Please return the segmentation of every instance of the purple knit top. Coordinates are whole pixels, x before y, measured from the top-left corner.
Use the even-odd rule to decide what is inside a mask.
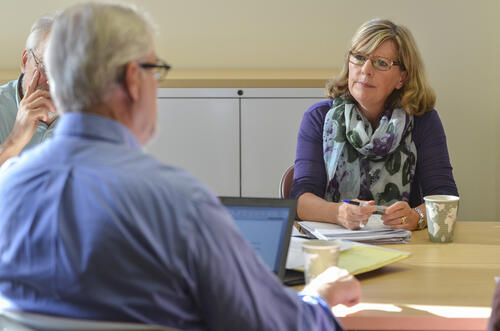
[[[416,146],[417,152],[417,161],[415,174],[410,189],[410,206],[415,207],[423,203],[423,197],[429,195],[442,194],[458,196],[458,191],[453,176],[446,142],[446,138],[443,126],[436,110],[432,110],[414,118],[414,128],[412,134],[412,139]],[[291,198],[297,198],[304,193],[309,192],[323,198],[325,193],[327,179],[323,155],[323,128],[325,117],[332,105],[332,100],[325,100],[312,105],[304,114],[298,136],[294,175],[294,180],[291,191]]]

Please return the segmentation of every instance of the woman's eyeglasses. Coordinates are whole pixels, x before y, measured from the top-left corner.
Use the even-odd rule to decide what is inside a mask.
[[[377,70],[382,71],[386,71],[390,70],[394,66],[399,66],[403,71],[405,67],[398,61],[393,61],[387,58],[378,56],[372,56],[366,55],[359,53],[349,52],[349,62],[355,65],[360,66],[364,65],[369,59],[373,67]]]
[[[157,62],[155,63],[139,63],[140,67],[147,69],[153,70],[153,76],[155,80],[160,81],[164,79],[171,68],[172,67],[165,62],[161,60],[157,60]]]

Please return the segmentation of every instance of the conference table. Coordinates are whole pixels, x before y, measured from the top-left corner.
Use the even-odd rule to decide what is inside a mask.
[[[429,241],[427,229],[413,232],[411,240],[408,244],[388,245],[383,246],[412,253],[410,257],[374,271],[356,276],[361,281],[363,296],[361,303],[353,307],[336,306],[332,309],[347,330],[485,330],[490,316],[492,296],[496,285],[495,278],[500,276],[500,222],[461,222],[456,223],[453,243],[433,243]]]

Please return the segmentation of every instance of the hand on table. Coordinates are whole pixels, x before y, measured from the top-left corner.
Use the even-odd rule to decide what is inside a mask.
[[[419,216],[417,212],[411,208],[407,202],[403,201],[398,201],[390,206],[385,210],[385,214],[381,218],[385,225],[391,226],[394,229],[400,229],[413,230],[417,229],[418,225]]]
[[[347,271],[347,270],[336,267],[330,267],[310,282],[301,293],[313,295],[319,294],[323,298],[332,306],[340,304],[347,306],[352,306],[360,302],[361,298],[361,286],[358,280]]]

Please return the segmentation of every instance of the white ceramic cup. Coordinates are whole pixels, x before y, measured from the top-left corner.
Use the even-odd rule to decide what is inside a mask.
[[[302,243],[302,247],[304,254],[304,264],[305,282],[307,284],[316,277],[331,266],[337,266],[340,249],[340,246],[338,242],[334,240],[330,241],[326,240],[309,240]]]

